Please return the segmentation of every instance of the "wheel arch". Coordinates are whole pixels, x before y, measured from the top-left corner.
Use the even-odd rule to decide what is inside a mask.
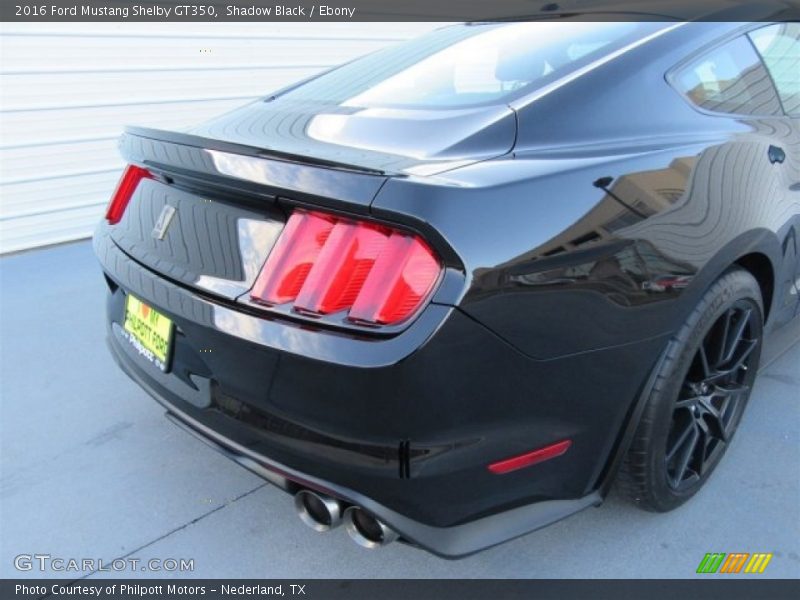
[[[772,262],[767,255],[761,252],[751,252],[737,259],[732,266],[738,266],[749,272],[757,281],[761,292],[764,305],[764,322],[766,324],[770,316],[775,289],[775,268]]]
[[[776,276],[779,270],[782,254],[781,244],[775,232],[765,228],[758,228],[744,232],[727,243],[699,268],[687,293],[682,300],[679,323],[682,323],[705,293],[726,271],[736,267],[742,268],[750,273],[756,280],[761,291],[764,308],[764,319],[766,324],[768,316],[774,314],[774,304],[779,296],[777,288],[778,280]]]
[[[768,229],[755,229],[744,233],[725,245],[698,271],[687,294],[682,298],[681,323],[685,320],[706,292],[724,273],[732,268],[739,267],[751,273],[761,289],[766,321],[775,301],[776,274],[781,254],[781,246],[776,234]],[[655,358],[651,370],[643,375],[639,393],[632,401],[625,420],[622,425],[614,448],[609,456],[599,477],[591,489],[600,491],[602,497],[606,496],[612,486],[640,422],[648,396],[655,382],[655,375],[659,370],[674,340],[670,339],[659,356]]]

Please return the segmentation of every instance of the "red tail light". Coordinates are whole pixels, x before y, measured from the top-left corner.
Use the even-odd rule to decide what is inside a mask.
[[[293,309],[302,314],[323,315],[348,310],[348,320],[367,325],[389,325],[401,322],[415,313],[429,297],[442,271],[441,263],[425,242],[415,235],[387,227],[314,212],[296,211],[292,215],[261,271],[251,293],[252,301],[272,306],[291,302]]]
[[[106,218],[110,224],[115,224],[120,221],[135,190],[141,180],[145,178],[152,178],[152,174],[145,169],[134,165],[128,165],[122,175],[118,183],[107,209]]]

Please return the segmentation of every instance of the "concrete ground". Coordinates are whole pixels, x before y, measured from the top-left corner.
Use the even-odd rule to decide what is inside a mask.
[[[447,561],[397,543],[379,551],[365,551],[351,542],[343,530],[318,535],[299,522],[288,497],[167,422],[159,406],[117,369],[104,346],[104,283],[87,241],[1,258],[0,263],[1,460],[0,467],[0,577],[32,576],[77,577],[76,573],[16,571],[13,562],[19,554],[48,554],[53,557],[103,559],[107,564],[117,557],[194,559],[193,577],[304,578],[474,578],[485,577],[690,578],[706,552],[773,552],[765,577],[799,577],[800,568],[800,344],[795,344],[762,373],[737,438],[707,487],[689,503],[669,514],[652,514],[636,509],[615,493],[604,504],[537,532],[460,561]],[[143,572],[142,576],[170,576],[163,572]]]

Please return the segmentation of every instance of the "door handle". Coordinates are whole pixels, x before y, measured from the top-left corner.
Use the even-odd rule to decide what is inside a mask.
[[[785,153],[783,149],[777,146],[770,145],[767,152],[770,163],[773,164],[777,163],[782,164],[785,159]]]

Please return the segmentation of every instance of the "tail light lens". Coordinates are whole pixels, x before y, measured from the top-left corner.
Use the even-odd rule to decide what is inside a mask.
[[[251,301],[270,306],[291,303],[294,310],[302,314],[323,315],[345,311],[350,322],[366,325],[393,325],[403,321],[415,313],[430,296],[442,272],[441,262],[425,242],[413,234],[388,227],[341,218],[317,212],[294,211],[262,269],[251,292]]]
[[[152,178],[152,174],[146,169],[133,165],[128,165],[124,171],[119,181],[106,211],[106,219],[111,224],[115,224],[120,221],[135,190],[141,180],[147,178]]]

